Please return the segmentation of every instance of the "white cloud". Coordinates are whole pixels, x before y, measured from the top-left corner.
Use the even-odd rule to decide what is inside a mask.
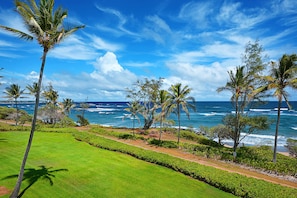
[[[171,76],[165,79],[167,86],[180,82],[184,85],[188,85],[192,90],[192,96],[198,99],[202,100],[206,100],[211,98],[215,100],[220,97],[216,91],[218,87],[225,85],[228,78],[228,73],[226,72],[234,67],[224,65],[218,62],[215,62],[210,65],[199,65],[188,63],[173,63],[171,62],[166,64],[171,73]]]
[[[86,42],[84,38],[79,36],[75,34],[73,34],[63,40],[60,44],[57,44],[54,48],[49,51],[49,56],[59,59],[82,60],[91,60],[95,58],[98,54],[94,48]]]
[[[113,9],[109,8],[105,8],[97,4],[95,5],[97,9],[103,12],[116,17],[118,20],[118,24],[116,24],[116,27],[122,32],[131,36],[137,36],[139,35],[135,33],[130,31],[124,27],[127,22],[128,21],[126,16],[123,15],[120,11]],[[116,32],[111,29],[107,27],[105,27],[101,25],[99,25],[99,29],[101,27],[102,30],[107,30],[112,32]],[[119,33],[118,31],[117,34]]]
[[[117,101],[125,99],[125,88],[129,87],[137,80],[137,76],[129,71],[123,68],[119,63],[115,54],[111,52],[107,52],[106,54],[101,57],[100,56],[94,64],[94,71],[88,73],[84,72],[77,75],[65,74],[55,74],[49,78],[47,82],[51,82],[55,89],[59,90],[60,99],[65,98],[72,98],[83,101],[87,98],[91,100],[102,101]]]
[[[95,47],[97,49],[107,51],[117,51],[121,49],[122,47],[121,45],[112,43],[105,41],[101,38],[97,36],[92,35],[88,35],[91,40],[91,45]]]
[[[186,4],[182,7],[178,16],[181,19],[191,24],[194,23],[195,27],[201,29],[206,27],[209,26],[210,22],[210,17],[214,12],[214,6],[211,2],[207,1],[203,1],[205,2],[191,2]]]
[[[26,79],[33,82],[37,82],[39,78],[39,74],[37,72],[33,71],[31,71],[29,75],[26,75]]]
[[[107,52],[104,56],[98,58],[94,64],[95,68],[96,68],[101,71],[105,74],[112,72],[122,72],[124,69],[119,64],[115,54],[111,52]]]

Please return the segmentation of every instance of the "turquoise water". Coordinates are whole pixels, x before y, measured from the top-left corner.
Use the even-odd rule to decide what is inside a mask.
[[[133,120],[128,117],[128,113],[124,110],[127,106],[127,102],[89,102],[89,107],[85,112],[85,117],[93,124],[98,124],[107,126],[122,127],[132,127]],[[190,119],[188,119],[184,112],[181,116],[181,125],[186,128],[192,128],[198,131],[200,126],[206,126],[211,127],[222,123],[223,116],[233,112],[234,110],[230,102],[196,102],[197,112],[190,112]],[[257,132],[246,137],[242,142],[247,145],[273,145],[274,140],[275,126],[277,115],[277,102],[270,102],[265,105],[255,107],[245,110],[250,115],[265,115],[274,122],[271,126],[269,130]],[[289,110],[284,102],[282,106],[281,121],[279,131],[278,145],[280,149],[283,149],[287,138],[292,138],[297,139],[297,101],[289,103],[293,106],[293,110]],[[77,107],[72,110],[70,116],[72,119],[77,120],[76,114],[82,114],[82,111],[77,103]],[[33,112],[33,104],[22,104],[20,107],[32,114]],[[135,121],[135,127],[141,127],[144,125]],[[169,117],[177,122],[177,117],[173,114]],[[232,144],[232,140],[227,140],[223,143]],[[156,123],[155,127],[159,127]]]

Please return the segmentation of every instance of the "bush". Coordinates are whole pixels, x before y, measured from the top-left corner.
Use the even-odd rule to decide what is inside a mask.
[[[94,146],[113,151],[121,152],[146,161],[167,167],[184,174],[205,182],[224,191],[229,192],[237,196],[244,197],[259,197],[263,198],[267,197],[271,198],[276,197],[296,197],[297,189],[290,188],[282,186],[261,180],[237,174],[206,166],[164,154],[151,151],[131,146],[101,137],[85,133],[77,132],[73,134],[77,140],[86,142]]]
[[[78,119],[77,123],[81,124],[79,125],[81,126],[85,126],[89,125],[89,121],[81,115],[77,115]]]
[[[297,158],[297,140],[289,138],[288,140],[287,138],[287,145],[285,146],[288,150],[290,155],[296,158]]]
[[[72,127],[76,126],[75,122],[70,118],[68,116],[64,116],[56,125],[58,127]]]
[[[150,138],[152,139],[148,139],[147,142],[152,145],[155,145],[160,146],[166,148],[177,148],[179,147],[177,143],[178,142],[173,141],[170,141],[158,140],[154,138]]]
[[[21,126],[19,125],[17,126],[5,123],[0,123],[0,131],[30,131],[31,127],[27,126]]]

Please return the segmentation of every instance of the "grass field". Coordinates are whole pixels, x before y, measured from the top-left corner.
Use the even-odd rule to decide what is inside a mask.
[[[88,144],[74,140],[71,134],[59,133],[36,133],[33,142],[26,168],[25,180],[22,185],[22,189],[24,193],[23,197],[28,197],[32,198],[37,197],[108,197],[168,197],[218,197],[222,198],[227,197],[233,197],[233,195],[221,191],[202,182],[198,181],[169,169],[138,160],[130,156],[100,149],[88,145]],[[15,183],[21,161],[27,142],[28,136],[28,132],[0,132],[0,186],[4,186],[11,190]],[[7,194],[2,197],[8,197]]]

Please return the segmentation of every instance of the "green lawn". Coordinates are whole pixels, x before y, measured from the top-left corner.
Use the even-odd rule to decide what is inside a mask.
[[[181,198],[192,197],[233,197],[233,195],[221,191],[202,182],[198,181],[169,169],[142,161],[126,155],[96,148],[85,143],[74,140],[71,134],[59,133],[36,133],[34,138],[33,143],[27,164],[27,173],[25,176],[30,179],[23,181],[22,191],[29,185],[29,182],[34,183],[25,192],[23,196],[32,198],[37,197],[101,197],[154,197],[177,197]],[[27,142],[28,136],[28,132],[0,132],[0,185],[12,189],[16,181],[15,174],[18,174],[20,164]],[[51,180],[54,185],[49,185]]]

